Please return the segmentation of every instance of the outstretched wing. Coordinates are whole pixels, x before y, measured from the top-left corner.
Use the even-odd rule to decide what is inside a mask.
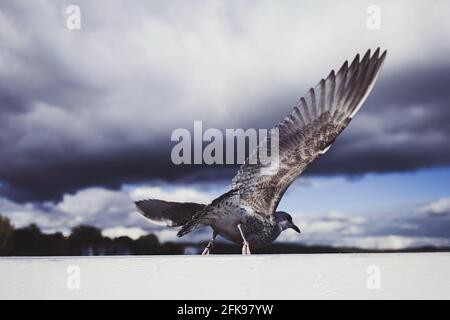
[[[326,80],[322,79],[315,88],[311,88],[305,97],[301,98],[291,113],[279,124],[275,128],[279,129],[279,159],[278,166],[274,169],[268,164],[261,163],[251,164],[248,159],[241,167],[232,182],[231,188],[239,190],[240,204],[253,207],[262,214],[270,216],[274,213],[283,194],[293,181],[304,171],[306,167],[322,154],[326,152],[336,138],[349,123],[372,89],[386,55],[386,50],[381,56],[379,47],[372,56],[369,49],[362,59],[357,55],[350,65],[346,61],[336,75],[333,69]],[[264,148],[271,150],[270,136],[253,151],[253,155]]]
[[[144,200],[135,202],[138,211],[143,215],[154,223],[174,227],[181,226],[190,221],[195,214],[205,208],[205,204],[189,203],[168,202],[161,200],[147,199],[149,200]]]

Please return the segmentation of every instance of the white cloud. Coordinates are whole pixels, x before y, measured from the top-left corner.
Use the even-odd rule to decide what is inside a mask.
[[[399,228],[406,230],[419,230],[420,228],[420,226],[416,224],[410,223],[401,223],[399,226]]]
[[[332,211],[325,214],[312,213],[295,215],[294,219],[303,233],[299,235],[294,232],[284,232],[280,237],[280,241],[297,242],[309,245],[329,245],[337,247],[351,247],[380,250],[391,250],[428,246],[450,246],[450,237],[446,236],[444,231],[450,220],[446,219],[439,222],[431,217],[424,217],[416,212],[416,206],[410,204],[411,210],[399,214],[399,207],[392,208],[390,212],[383,212],[377,215],[350,215],[340,211]],[[431,202],[422,208],[422,212],[440,214],[446,213],[447,203],[446,198]]]
[[[0,215],[8,217],[16,228],[21,228],[33,223],[43,227],[49,232],[60,231],[66,232],[70,226],[71,219],[69,218],[63,213],[57,210],[53,210],[53,208],[49,203],[42,206],[38,206],[30,203],[24,204],[17,204],[5,198],[0,198]]]
[[[308,245],[329,245],[337,247],[352,247],[365,249],[382,250],[393,250],[427,246],[450,246],[450,238],[441,236],[433,236],[413,235],[417,230],[426,231],[428,227],[433,228],[424,222],[419,226],[410,222],[410,216],[406,216],[400,219],[398,217],[390,219],[388,215],[367,217],[347,215],[341,212],[331,212],[324,215],[303,214],[296,217],[296,222],[302,231],[300,235],[294,232],[283,232],[279,238],[280,241],[295,242],[302,243]],[[397,234],[385,234],[387,229],[396,228],[404,231]],[[409,231],[408,235],[402,234]]]
[[[200,191],[186,187],[172,187],[167,189],[159,187],[136,187],[115,191],[99,188],[88,188],[69,195],[65,195],[59,203],[46,203],[42,206],[38,206],[31,203],[19,204],[4,198],[0,198],[0,214],[8,217],[17,229],[33,223],[37,224],[44,232],[62,231],[66,234],[74,227],[81,224],[86,224],[102,228],[105,235],[111,237],[124,235],[134,238],[138,237],[149,231],[156,231],[162,228],[152,224],[138,213],[134,206],[134,200],[152,198],[178,202],[185,201],[208,203],[213,196]],[[160,234],[165,239],[176,239],[176,229],[166,229]]]
[[[329,238],[330,236],[362,234],[365,230],[366,217],[345,214],[341,211],[335,210],[322,215],[318,214],[295,214],[294,219],[301,229],[304,236],[317,239],[324,238]],[[291,235],[294,239],[299,240],[293,233]]]
[[[420,208],[420,211],[434,216],[442,216],[449,215],[450,213],[450,198],[442,198],[432,202],[431,202],[427,204]]]
[[[384,236],[356,237],[351,237],[340,240],[338,239],[334,244],[335,246],[354,247],[366,249],[389,250],[395,250],[427,246],[450,246],[450,239],[444,238],[420,237],[410,237],[394,235],[388,235]]]
[[[171,191],[164,190],[160,187],[140,187],[131,191],[130,194],[131,198],[135,200],[150,199],[158,199],[167,201],[182,202],[194,202],[207,204],[215,198],[212,195],[197,191],[197,190],[186,187],[181,187]]]
[[[133,227],[129,228],[123,227],[112,227],[114,228],[109,228],[102,230],[102,235],[106,237],[113,238],[121,237],[122,236],[126,236],[134,240],[138,239],[138,238],[147,234],[148,232],[142,229],[143,228]]]
[[[355,225],[349,225],[351,226],[347,226],[343,231],[342,229],[341,233],[346,236],[352,235],[358,235],[363,234],[364,230],[365,231],[363,227]]]
[[[155,198],[173,201],[191,201],[207,203],[213,196],[209,193],[186,187],[166,187],[143,186],[114,191],[97,188],[84,189],[72,195],[65,195],[60,203],[28,204],[18,204],[4,198],[0,198],[0,214],[7,216],[18,229],[34,222],[45,232],[63,231],[67,235],[71,228],[80,224],[89,224],[103,229],[103,235],[110,237],[127,236],[136,239],[148,232],[156,233],[161,242],[180,241],[176,235],[178,229],[164,228],[151,224],[134,209],[133,199]],[[423,216],[418,217],[423,220],[410,220],[416,216],[407,215],[401,216],[385,213],[380,216],[365,216],[351,215],[341,211],[336,210],[323,214],[306,213],[294,215],[294,220],[302,231],[300,235],[290,229],[282,233],[278,241],[296,242],[310,245],[315,244],[364,248],[369,249],[400,249],[423,246],[450,246],[450,239],[441,234],[434,235],[437,227],[446,229],[442,222],[436,227],[436,219],[430,217],[425,221]],[[423,212],[444,214],[447,203],[446,198],[430,203],[423,207]],[[181,241],[196,242],[210,240],[211,230],[207,228],[184,237]]]
[[[72,195],[65,195],[60,203],[58,203],[56,207],[60,210],[70,215],[82,217],[89,217],[97,214],[100,212],[104,213],[105,215],[117,213],[117,212],[122,213],[128,211],[132,208],[132,203],[127,194],[120,191],[113,191],[100,188],[90,188],[79,191]]]
[[[310,233],[313,234],[320,234],[324,233],[324,234],[333,232],[337,232],[342,229],[347,225],[341,221],[331,220],[320,220],[318,221],[314,221],[306,224],[306,226],[302,228],[305,229]]]
[[[342,211],[336,210],[332,210],[327,213],[326,218],[330,220],[343,221],[347,220],[348,218]]]

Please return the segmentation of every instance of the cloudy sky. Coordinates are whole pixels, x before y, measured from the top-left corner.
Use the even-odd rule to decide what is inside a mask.
[[[448,1],[281,1],[97,1],[0,0],[0,214],[8,216],[18,228],[34,222],[48,232],[59,230],[66,232],[82,222],[100,227],[110,236],[125,234],[136,237],[152,229],[163,241],[174,239],[175,230],[156,229],[134,211],[132,200],[151,197],[169,200],[208,202],[227,190],[236,166],[172,165],[170,133],[177,128],[192,129],[194,120],[200,120],[208,128],[270,128],[285,116],[300,97],[323,77],[359,52],[378,47],[388,50],[388,56],[375,88],[358,115],[325,156],[315,163],[288,191],[279,208],[292,213],[303,232],[301,236],[285,231],[280,240],[337,245],[353,245],[370,248],[397,248],[426,245],[450,245],[450,31],[450,5]],[[81,30],[67,29],[67,7],[74,4],[81,8]],[[380,10],[380,29],[368,29],[369,5],[377,5]],[[191,235],[188,240],[207,239],[207,231]]]

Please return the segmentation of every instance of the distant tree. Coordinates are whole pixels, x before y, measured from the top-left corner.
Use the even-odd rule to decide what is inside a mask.
[[[182,255],[184,252],[185,244],[179,243],[167,242],[163,244],[160,249],[161,252],[158,254],[171,255]]]
[[[102,237],[101,230],[95,227],[84,225],[80,225],[80,226],[73,228],[71,233],[67,240],[69,248],[70,254],[75,255],[102,255],[107,253],[107,244],[112,240]]]
[[[30,256],[35,255],[47,255],[48,248],[45,247],[42,240],[43,236],[42,232],[36,224],[32,224],[24,228],[17,229],[14,233],[14,255]]]
[[[126,236],[120,236],[122,237],[115,238],[112,240],[112,244],[110,249],[108,252],[109,255],[130,255],[134,254],[136,250],[135,247],[135,242],[130,238]]]
[[[49,234],[43,234],[42,237],[41,244],[43,248],[47,251],[44,255],[57,256],[68,255],[68,247],[66,239],[64,235],[60,232],[55,232],[57,233]]]
[[[11,224],[8,218],[0,216],[0,256],[9,255],[11,252],[13,248],[13,243],[14,229]]]
[[[37,225],[31,224],[29,226],[15,230],[13,239],[14,243],[14,249],[11,254],[17,256],[56,256],[67,255],[67,246],[66,239],[63,234],[59,232],[51,234],[44,234]]]
[[[154,254],[161,254],[161,248],[160,244],[156,235],[152,234],[148,234],[148,235],[143,236],[136,240],[135,243],[135,254],[141,255]]]

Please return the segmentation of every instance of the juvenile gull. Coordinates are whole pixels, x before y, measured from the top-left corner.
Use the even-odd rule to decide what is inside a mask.
[[[250,254],[250,248],[258,248],[271,244],[286,228],[291,228],[300,233],[299,229],[293,222],[291,215],[285,212],[276,210],[283,195],[292,182],[316,159],[327,151],[336,138],[348,125],[372,89],[386,55],[386,50],[381,55],[379,47],[373,54],[368,50],[361,60],[358,54],[349,66],[347,60],[335,75],[334,69],[326,79],[322,79],[315,88],[311,88],[305,96],[301,98],[287,117],[275,127],[279,130],[279,163],[275,169],[268,164],[250,162],[248,159],[241,167],[232,181],[230,190],[207,205],[194,203],[178,203],[152,199],[135,202],[139,212],[152,221],[172,227],[182,227],[177,235],[180,237],[200,228],[210,226],[213,231],[212,238],[202,253],[206,255],[210,253],[216,237],[220,235],[233,242],[243,244],[242,254]],[[265,147],[270,149],[270,144],[265,143]],[[263,146],[260,144],[253,153]],[[273,171],[267,175],[268,169]]]

